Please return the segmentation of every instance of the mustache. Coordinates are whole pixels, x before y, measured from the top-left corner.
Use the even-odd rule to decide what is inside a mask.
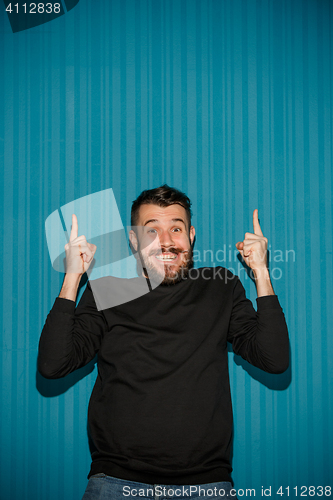
[[[188,250],[182,250],[175,247],[174,247],[167,249],[163,249],[156,251],[151,251],[149,254],[149,256],[156,256],[161,255],[164,253],[172,253],[177,255],[181,253],[188,253]]]

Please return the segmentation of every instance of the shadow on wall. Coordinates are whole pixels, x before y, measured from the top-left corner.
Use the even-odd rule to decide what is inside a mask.
[[[292,373],[290,363],[287,370],[280,374],[276,374],[268,373],[252,365],[243,359],[241,356],[234,354],[234,360],[237,366],[241,366],[251,377],[259,382],[271,390],[277,390],[281,391],[285,390],[289,387],[292,378],[291,373]],[[233,353],[231,345],[228,344],[228,351]],[[289,351],[289,358],[291,361],[291,354]]]
[[[44,397],[55,397],[65,393],[78,382],[85,377],[91,373],[94,369],[95,364],[97,360],[97,355],[93,360],[83,367],[78,369],[64,377],[59,379],[47,379],[42,376],[39,372],[36,365],[36,387],[40,394]]]
[[[35,2],[37,3],[28,2],[25,0],[10,2],[7,0],[3,0],[13,33],[19,32],[25,30],[47,23],[65,14],[74,8],[78,4],[80,0],[67,0],[49,1],[41,3]]]

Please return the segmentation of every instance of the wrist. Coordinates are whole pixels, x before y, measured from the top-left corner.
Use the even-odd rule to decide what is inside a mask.
[[[254,278],[258,297],[270,295],[275,295],[270,278],[269,273],[269,271],[267,267],[263,268],[261,268],[253,270]]]
[[[74,286],[79,284],[81,280],[82,276],[82,274],[72,273],[66,273],[64,279],[63,283],[63,287]]]
[[[253,276],[256,281],[261,279],[266,280],[270,280],[269,270],[267,266],[262,266],[264,267],[253,269],[252,268]]]
[[[82,274],[70,273],[65,275],[62,287],[59,296],[61,298],[65,298],[69,300],[71,300],[75,302],[78,288],[81,280]]]

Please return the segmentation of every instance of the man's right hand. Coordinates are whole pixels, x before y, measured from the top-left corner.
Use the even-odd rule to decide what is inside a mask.
[[[96,245],[88,243],[85,236],[78,236],[78,223],[76,215],[72,213],[72,226],[70,236],[70,241],[65,245],[66,259],[66,274],[73,274],[81,276],[87,271],[92,261],[97,248]]]

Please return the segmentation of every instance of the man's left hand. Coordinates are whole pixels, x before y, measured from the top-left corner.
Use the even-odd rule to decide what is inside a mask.
[[[236,243],[236,247],[239,251],[243,258],[246,264],[252,269],[257,272],[259,272],[264,269],[267,269],[267,246],[268,242],[267,238],[263,236],[260,226],[258,218],[258,209],[255,209],[253,213],[253,223],[254,233],[246,232],[244,240]]]

